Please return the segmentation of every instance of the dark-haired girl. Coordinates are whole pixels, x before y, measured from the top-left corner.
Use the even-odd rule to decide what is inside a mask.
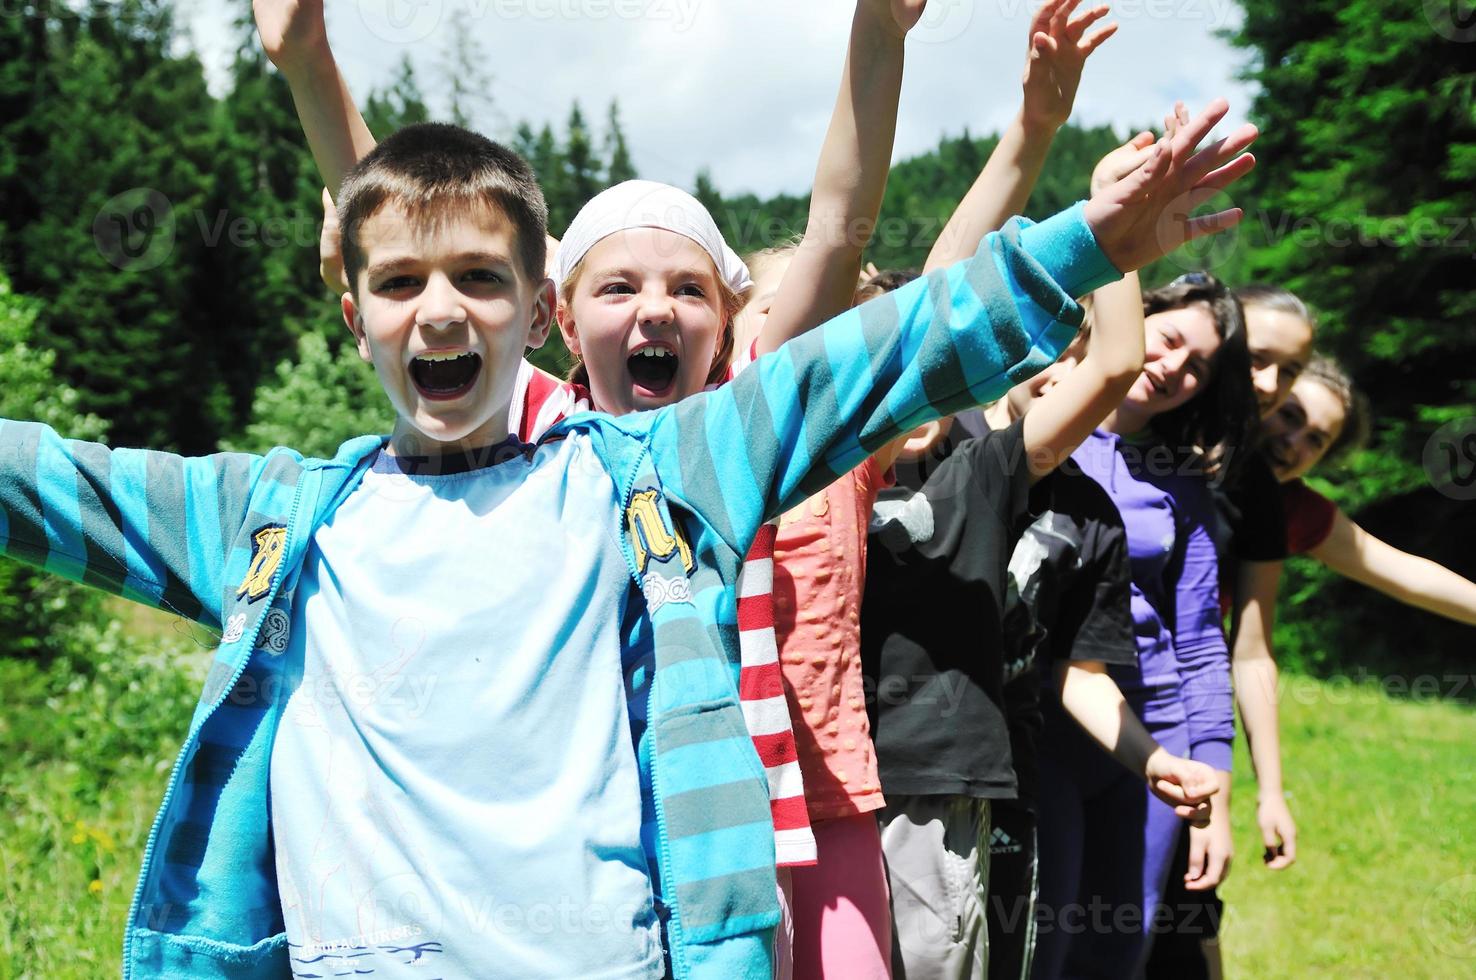
[[[1134,711],[1165,750],[1207,763],[1219,772],[1224,796],[1228,796],[1233,718],[1228,652],[1219,619],[1217,558],[1212,533],[1216,521],[1209,482],[1225,478],[1237,462],[1256,415],[1250,379],[1251,366],[1240,305],[1225,287],[1208,274],[1196,273],[1145,294],[1145,369],[1126,397],[1072,458],[1114,499],[1127,531],[1132,572],[1131,607],[1139,662],[1113,673]],[[1130,976],[1140,967],[1181,825],[1170,808],[1145,793],[1140,782],[1104,765],[1073,726],[1048,723],[1041,756],[1040,929],[1034,976]],[[1229,850],[1228,806],[1216,805],[1205,851],[1211,856]]]

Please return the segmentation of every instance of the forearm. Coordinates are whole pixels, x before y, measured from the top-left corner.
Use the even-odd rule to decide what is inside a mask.
[[[1101,287],[1093,295],[1093,338],[1086,357],[1035,403],[1024,419],[1024,434],[1032,476],[1038,479],[1056,469],[1118,405],[1141,373],[1144,354],[1143,306],[1136,273],[1128,273],[1121,281]]]
[[[322,180],[335,198],[346,173],[375,146],[375,141],[356,106],[330,50],[324,45],[318,53],[283,71],[290,88],[299,119]]]
[[[1369,534],[1340,511],[1335,518],[1332,532],[1311,554],[1340,574],[1384,593],[1406,604],[1470,625],[1476,625],[1476,584],[1435,562],[1403,551]]]
[[[1028,123],[1022,113],[1017,115],[1003,134],[980,174],[945,226],[926,260],[925,270],[943,267],[972,255],[984,235],[999,228],[1010,216],[1021,213],[1041,172],[1057,130],[1055,126],[1044,123]]]
[[[757,345],[760,355],[776,349],[788,340],[840,314],[853,304],[863,251],[870,240],[881,207],[894,142],[904,59],[904,38],[889,18],[884,19],[873,4],[863,3],[856,8],[841,85],[816,171],[806,232],[779,289]]]
[[[1063,670],[1060,682],[1060,693],[1063,706],[1089,736],[1126,768],[1138,775],[1145,775],[1149,758],[1161,748],[1134,713],[1111,676],[1103,671],[1087,669],[1077,664],[1067,664]]]
[[[1282,766],[1279,733],[1278,672],[1275,662],[1269,656],[1243,657],[1241,644],[1237,642],[1235,657],[1232,664],[1236,698],[1245,730],[1258,787],[1262,796],[1283,794]]]
[[[662,473],[701,511],[720,504],[729,543],[742,552],[761,521],[779,515],[840,478],[884,445],[929,420],[995,399],[1017,382],[1051,363],[1074,336],[1082,313],[1071,298],[1119,275],[1099,249],[1079,206],[1036,226],[1013,224],[987,240],[973,258],[854,309],[763,357],[721,389],[685,399],[653,416],[652,447],[658,466],[677,466]]]

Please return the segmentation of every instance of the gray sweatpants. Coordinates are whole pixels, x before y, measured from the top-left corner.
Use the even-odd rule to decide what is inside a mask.
[[[972,980],[986,976],[988,960],[987,896],[990,820],[989,801],[959,796],[903,796],[888,794],[888,806],[880,812],[881,837],[891,889],[893,917],[893,972],[896,980]]]

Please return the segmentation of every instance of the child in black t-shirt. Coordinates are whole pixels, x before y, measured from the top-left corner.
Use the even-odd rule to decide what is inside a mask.
[[[1063,697],[1085,727],[1188,816],[1216,790],[1212,770],[1164,752],[1131,717],[1101,663],[1135,656],[1127,596],[1125,535],[1109,501],[1105,509],[1080,486],[1094,482],[1058,467],[1138,375],[1143,341],[1141,307],[1132,278],[1118,296],[1109,286],[1096,299],[1120,308],[1088,355],[1045,372],[1052,384],[1017,388],[1017,407],[1036,402],[1029,415],[954,445],[946,423],[933,423],[913,435],[896,469],[897,487],[883,492],[874,510],[862,621],[862,654],[874,740],[888,806],[880,815],[894,910],[894,964],[900,975],[973,975],[987,959],[992,976],[1020,976],[1028,968],[1032,922],[1033,834],[1033,750],[1037,698],[1008,688],[1040,684],[1038,660],[1084,658],[1091,666],[1062,666]],[[1010,857],[998,902],[990,900],[992,844]],[[992,835],[992,809],[1018,799],[1008,824]],[[1003,405],[994,418],[1007,422],[1013,410]]]

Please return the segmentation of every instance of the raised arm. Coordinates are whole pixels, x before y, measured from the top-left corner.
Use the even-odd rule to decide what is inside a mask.
[[[775,295],[770,311],[756,342],[758,354],[771,353],[788,340],[842,313],[852,305],[863,253],[880,210],[894,142],[904,58],[904,37],[921,15],[926,0],[858,0],[841,85],[817,169],[805,234]]]
[[[966,259],[984,235],[1000,227],[1007,218],[1022,211],[1039,176],[1057,131],[1069,118],[1085,60],[1118,29],[1111,23],[1088,37],[1086,31],[1109,10],[1102,4],[1071,18],[1081,0],[1047,0],[1031,21],[1021,109],[1005,131],[979,176],[946,225],[925,262],[926,272]]]
[[[327,39],[322,0],[253,0],[253,14],[266,53],[289,84],[298,115],[320,174],[330,193],[335,196],[346,172],[375,146],[375,141],[358,110],[335,61]]]
[[[1311,551],[1311,555],[1341,575],[1380,591],[1401,602],[1469,625],[1476,625],[1476,584],[1434,561],[1402,551],[1366,532],[1339,509],[1327,539]]]
[[[1224,141],[1196,154],[1195,146],[1229,107],[1219,102],[1155,151],[1143,166],[1087,201],[1036,226],[1020,219],[986,239],[974,257],[850,311],[759,360],[727,386],[662,409],[649,420],[655,460],[667,485],[690,505],[706,513],[736,551],[745,552],[760,522],[779,514],[838,479],[883,445],[930,419],[989,401],[1053,361],[1073,336],[1082,314],[1072,297],[1091,291],[1194,237],[1236,223],[1239,210],[1190,219],[1181,202],[1196,195],[1205,180],[1228,182],[1250,168],[1236,143]]]
[[[1257,781],[1258,798],[1257,821],[1262,833],[1268,867],[1277,871],[1293,864],[1296,856],[1296,826],[1285,801],[1279,731],[1278,672],[1272,651],[1275,607],[1283,563],[1241,561],[1237,568],[1231,636],[1231,662],[1236,700],[1239,706]]]
[[[51,573],[219,628],[226,561],[234,533],[246,522],[250,487],[264,460],[239,454],[194,458],[137,450],[113,450],[101,445],[62,439],[54,430],[41,424],[0,420],[0,552]]]

